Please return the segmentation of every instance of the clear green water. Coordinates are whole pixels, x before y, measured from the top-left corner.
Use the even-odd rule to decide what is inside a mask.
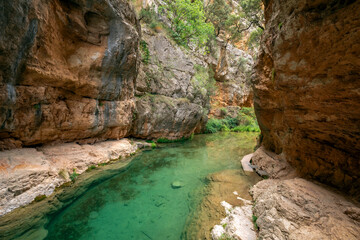
[[[193,140],[182,143],[172,144],[162,148],[144,152],[135,158],[127,170],[122,172],[90,189],[78,199],[51,219],[47,226],[48,232],[47,239],[73,239],[126,240],[131,239],[176,240],[180,239],[184,230],[188,216],[194,213],[203,196],[201,192],[206,185],[206,176],[215,172],[227,169],[239,169],[242,156],[251,153],[256,142],[256,133],[218,133],[216,134],[195,136]],[[184,186],[174,190],[170,184],[175,181],[180,181]]]

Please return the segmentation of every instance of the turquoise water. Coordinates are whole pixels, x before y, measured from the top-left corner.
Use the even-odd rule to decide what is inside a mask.
[[[241,157],[252,152],[256,142],[256,133],[218,133],[209,135],[196,135],[192,141],[166,145],[166,147],[144,152],[135,158],[125,172],[121,171],[113,177],[93,187],[69,206],[52,218],[46,227],[48,231],[47,239],[85,239],[128,240],[132,239],[175,240],[182,239],[181,235],[184,230],[188,216],[194,213],[203,196],[201,192],[206,185],[206,176],[215,172],[227,169],[239,169]],[[183,187],[175,189],[170,185],[175,181],[180,181]]]

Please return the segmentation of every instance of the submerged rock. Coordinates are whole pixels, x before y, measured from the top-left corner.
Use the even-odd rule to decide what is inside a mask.
[[[171,183],[171,187],[174,189],[177,189],[182,187],[185,185],[180,181],[175,181]]]
[[[253,231],[253,225],[251,221],[251,197],[249,194],[249,187],[261,179],[257,174],[249,172],[246,176],[243,174],[242,170],[226,170],[212,174],[208,177],[209,182],[205,190],[199,194],[204,194],[205,196],[194,215],[189,216],[185,229],[184,236],[188,239],[200,239],[213,240],[211,228],[213,228],[221,222],[220,226],[216,227],[217,230],[221,230],[215,239],[221,239],[220,237],[223,233],[235,237],[240,234],[240,236],[245,236],[238,233],[237,231],[241,228],[247,229],[244,233],[248,231]],[[233,217],[230,213],[234,208],[238,209],[233,213],[237,216],[246,212],[245,219],[248,219],[250,214],[250,219],[243,222],[246,225],[242,225],[237,221],[243,217]],[[237,234],[237,235],[231,235],[231,232],[237,232]],[[226,217],[226,222],[221,221]],[[229,205],[233,206],[228,208]],[[227,231],[225,233],[225,227]],[[231,221],[236,219],[236,221]]]
[[[244,206],[238,207],[234,207],[228,203],[224,201],[221,202],[221,204],[225,209],[226,213],[226,217],[221,221],[221,225],[215,225],[212,231],[211,230],[211,235],[213,240],[229,239],[250,240],[256,240],[256,230],[254,229],[254,225],[252,221],[252,206],[251,201],[246,200],[237,197],[244,202]]]

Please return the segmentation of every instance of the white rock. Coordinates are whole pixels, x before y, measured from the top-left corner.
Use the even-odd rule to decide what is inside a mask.
[[[250,167],[250,161],[253,155],[254,154],[249,154],[245,156],[244,156],[241,161],[242,167],[244,171],[252,172],[254,171],[253,168]]]

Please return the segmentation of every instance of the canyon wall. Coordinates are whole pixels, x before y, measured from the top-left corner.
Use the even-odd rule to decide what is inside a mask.
[[[254,64],[253,58],[246,52],[235,47],[229,43],[227,44],[218,39],[219,50],[214,53],[214,58],[211,62],[212,69],[214,70],[214,77],[216,81],[216,90],[214,95],[211,99],[211,103],[210,116],[213,115],[220,117],[221,109],[226,108],[230,111],[235,108],[240,110],[240,107],[251,107],[253,104],[253,95],[251,85],[252,72]]]
[[[186,49],[181,48],[168,37],[165,30],[161,31],[155,31],[145,25],[142,26],[142,40],[141,44],[142,60],[136,86],[135,96],[136,108],[134,112],[134,119],[132,135],[139,138],[147,138],[156,139],[161,137],[165,137],[169,139],[178,139],[184,137],[189,137],[201,123],[206,122],[206,112],[209,107],[209,92],[204,83],[208,80],[208,67],[202,55]],[[200,82],[195,79],[201,73],[203,78]]]
[[[71,0],[67,1],[56,0],[52,1],[36,0],[31,1],[18,0],[1,2],[3,11],[0,17],[1,28],[0,41],[0,149],[5,149],[58,141],[63,142],[83,139],[87,141],[95,139],[112,139],[121,138],[129,134],[131,128],[132,110],[135,106],[133,95],[138,65],[138,47],[140,28],[135,13],[127,2],[122,0],[100,1]]]
[[[265,9],[266,29],[262,38],[262,48],[256,68],[257,75],[253,82],[255,110],[262,133],[262,144],[266,149],[281,155],[303,176],[307,176],[337,187],[360,198],[360,90],[360,1],[294,1],[264,0]]]

